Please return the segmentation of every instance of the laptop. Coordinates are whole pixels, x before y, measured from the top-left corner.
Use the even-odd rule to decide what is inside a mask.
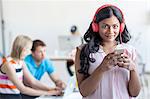
[[[69,79],[69,81],[68,81],[66,89],[65,88],[63,97],[65,97],[73,93],[74,92],[79,92],[77,85],[77,81],[75,76],[71,76]]]
[[[63,92],[65,93],[61,96],[46,96],[44,95],[40,97],[39,97],[35,99],[68,99],[69,96],[76,92],[80,92],[79,91],[77,88],[76,77],[75,76],[71,76],[69,79],[68,84],[67,82],[67,86]]]

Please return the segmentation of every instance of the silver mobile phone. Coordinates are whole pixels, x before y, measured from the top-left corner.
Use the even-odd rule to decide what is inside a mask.
[[[118,49],[114,51],[118,53],[116,54],[123,54],[124,53],[124,49]]]

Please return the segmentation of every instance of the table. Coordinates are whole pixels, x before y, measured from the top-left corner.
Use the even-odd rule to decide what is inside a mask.
[[[68,56],[63,56],[59,55],[61,56],[56,55],[58,56],[55,55],[53,56],[48,57],[53,61],[72,61],[72,58]]]
[[[64,97],[62,96],[42,96],[38,98],[35,99],[82,99],[82,97],[80,93],[78,92],[73,92],[73,93],[69,95]]]
[[[73,57],[67,56],[62,55],[64,56],[59,55],[61,56],[55,55],[53,56],[48,57],[51,59],[49,60],[56,61],[64,61],[66,65],[67,69],[68,72],[70,76],[73,76],[74,72],[71,70],[71,66],[74,64],[74,60],[71,58]]]

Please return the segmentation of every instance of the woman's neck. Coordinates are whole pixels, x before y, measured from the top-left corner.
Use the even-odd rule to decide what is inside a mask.
[[[105,53],[110,53],[114,51],[116,47],[117,43],[118,42],[104,42],[102,46]]]
[[[118,44],[117,43],[116,41],[113,42],[103,42],[102,45],[103,47],[110,48]]]

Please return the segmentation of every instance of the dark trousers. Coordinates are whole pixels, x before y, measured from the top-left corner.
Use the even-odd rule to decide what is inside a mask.
[[[1,94],[0,92],[0,99],[22,99],[21,95],[19,94]]]
[[[38,96],[31,96],[23,94],[21,94],[22,98],[23,99],[34,99],[40,97]],[[1,98],[0,97],[0,99],[1,99]]]

